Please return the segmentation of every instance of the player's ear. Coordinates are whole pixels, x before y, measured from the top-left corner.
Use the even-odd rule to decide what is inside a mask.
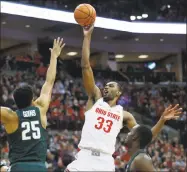
[[[117,96],[119,96],[123,93],[120,91],[119,91],[117,92]]]

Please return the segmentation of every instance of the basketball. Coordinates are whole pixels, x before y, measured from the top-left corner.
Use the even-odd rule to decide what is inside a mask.
[[[89,4],[81,4],[77,6],[74,12],[74,17],[77,23],[82,26],[87,26],[91,25],[95,22],[96,16],[96,12],[94,8],[94,7]]]

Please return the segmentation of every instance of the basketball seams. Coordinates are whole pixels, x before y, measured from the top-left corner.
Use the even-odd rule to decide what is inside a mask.
[[[90,17],[90,10],[86,4],[83,5],[88,9],[89,14],[88,14]]]
[[[96,9],[92,8],[92,16],[94,14],[94,10]],[[96,18],[92,17],[92,20],[95,21],[95,19]]]
[[[87,10],[88,8],[89,14],[86,15],[89,15],[89,17],[93,18],[90,14],[90,10],[87,5],[88,4],[84,4],[85,7],[86,5]],[[92,5],[91,8],[93,9]]]
[[[90,21],[91,19],[92,21],[93,16],[92,18],[93,11],[93,7],[90,12],[90,9],[87,7],[89,11],[89,15],[90,17],[84,24],[84,25],[88,25],[86,24],[87,22],[89,26]],[[85,6],[87,6],[86,4]]]
[[[92,13],[91,18],[91,22],[92,24],[95,20],[93,16],[94,12],[94,8],[92,8]]]
[[[85,19],[89,17],[92,17],[90,18],[95,19],[90,15],[90,11],[89,8],[85,5],[88,9],[89,13],[89,14],[85,12],[78,9],[77,9],[74,11],[78,10],[78,11],[83,13],[87,15],[87,17],[83,18],[75,18],[78,19]],[[93,12],[93,7],[92,10]]]
[[[91,17],[92,19],[91,23],[95,22],[95,18],[93,17]],[[94,13],[94,8],[92,8],[92,16]]]
[[[87,13],[78,9],[75,10],[79,10],[77,11],[81,12],[87,15],[85,18],[75,18],[78,19],[85,19],[89,17],[90,17]]]
[[[82,26],[86,26],[91,24],[95,21],[95,17],[96,15],[94,14],[95,8],[88,4],[82,4],[82,7],[78,8],[75,9],[74,13],[74,17],[77,22],[78,23]],[[88,12],[86,11],[87,9],[88,11]],[[77,12],[75,11],[78,10]]]

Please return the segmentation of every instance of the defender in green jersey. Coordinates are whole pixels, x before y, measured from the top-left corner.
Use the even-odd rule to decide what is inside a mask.
[[[63,44],[63,39],[58,38],[54,40],[53,48],[51,50],[50,48],[51,54],[50,64],[46,76],[46,80],[41,90],[40,97],[33,102],[33,92],[31,86],[25,85],[20,87],[15,90],[13,96],[18,109],[17,111],[12,111],[11,109],[4,107],[0,107],[1,122],[5,127],[8,136],[9,148],[10,172],[43,172],[47,171],[45,164],[47,149],[47,135],[46,131],[47,121],[46,113],[48,109],[51,98],[51,94],[54,83],[56,77],[56,73],[57,59],[61,52],[65,44]]]
[[[155,171],[154,167],[153,166],[152,161],[149,155],[144,150],[147,145],[151,142],[152,138],[152,133],[150,129],[145,126],[141,125],[142,126],[138,125],[132,129],[130,133],[128,133],[127,137],[125,140],[125,144],[128,148],[128,152],[131,157],[131,158],[125,168],[125,172],[130,172],[143,171],[147,171],[147,172],[151,171]]]

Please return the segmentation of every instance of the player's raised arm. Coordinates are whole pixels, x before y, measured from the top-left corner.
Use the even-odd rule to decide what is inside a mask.
[[[174,119],[174,120],[179,118],[179,117],[182,113],[182,108],[179,107],[179,104],[178,104],[174,106],[171,106],[173,105],[168,106],[162,114],[162,115],[159,120],[156,124],[152,129],[153,139],[157,136],[162,129],[166,121],[169,120]]]
[[[165,110],[159,120],[156,124],[151,130],[153,135],[153,139],[159,134],[163,127],[166,121],[172,119],[177,119],[182,112],[182,108],[180,108],[178,104],[173,107],[171,105],[167,108]],[[124,121],[126,121],[127,127],[130,129],[132,129],[135,125],[136,127],[137,123],[135,119],[131,113],[124,111]]]
[[[101,97],[101,93],[99,89],[95,84],[94,76],[93,73],[92,69],[90,65],[90,47],[91,37],[94,27],[94,25],[92,25],[89,29],[83,28],[84,36],[83,44],[82,49],[82,56],[81,63],[82,71],[83,83],[86,91],[89,98],[94,98],[96,100],[100,98]]]
[[[40,97],[34,102],[38,105],[43,108],[47,111],[51,98],[52,89],[55,81],[56,75],[57,62],[57,58],[58,58],[61,52],[61,51],[65,45],[63,42],[63,39],[57,38],[59,39],[54,39],[53,48],[51,49],[50,47],[51,55],[50,60],[50,64],[48,68],[46,76],[46,80],[41,90]]]

